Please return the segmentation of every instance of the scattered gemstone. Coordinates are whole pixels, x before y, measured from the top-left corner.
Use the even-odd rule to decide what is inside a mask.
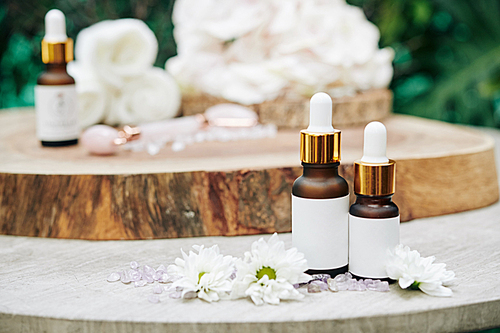
[[[335,276],[334,280],[337,282],[345,282],[347,280],[345,275],[344,274],[340,274],[336,276]]]
[[[153,293],[156,294],[161,294],[163,291],[163,287],[160,285],[157,284],[153,286]]]
[[[329,278],[331,278],[330,275],[326,274],[313,274],[315,275],[311,275],[311,279],[310,281],[320,280],[326,283]]]
[[[141,280],[134,282],[134,286],[137,287],[144,287],[147,283],[148,282],[144,280]]]
[[[338,286],[339,291],[344,291],[348,290],[348,285],[345,283],[337,283],[337,288]]]
[[[386,292],[390,291],[389,287],[389,283],[386,281],[382,281],[377,290],[378,291],[382,292]]]
[[[317,284],[310,283],[309,285],[308,283],[307,289],[308,293],[317,293],[321,292],[321,287]]]
[[[131,269],[135,270],[138,269],[139,265],[137,261],[134,261],[130,262],[130,265]]]
[[[315,285],[319,286],[322,291],[324,291],[328,290],[328,286],[327,283],[321,280],[316,280],[311,282],[310,281],[310,285]]]
[[[120,274],[120,280],[121,282],[126,284],[131,282],[131,280],[126,271],[122,271]]]
[[[148,283],[153,283],[154,281],[154,280],[153,276],[145,272],[144,272],[142,276],[143,280],[144,281]]]
[[[334,292],[338,292],[339,290],[339,289],[335,280],[330,278],[330,279],[327,280],[328,288],[330,291]]]
[[[135,270],[130,270],[132,271],[129,271],[130,280],[135,282],[141,280],[142,276],[142,275],[139,271]]]
[[[158,154],[162,146],[162,143],[154,142],[149,142],[146,147],[147,152],[151,155],[155,155]]]
[[[169,276],[164,272],[157,273],[159,272],[157,272],[156,276],[156,280],[161,283],[165,283],[170,282],[169,280]]]
[[[156,269],[157,273],[158,271],[162,271],[165,272],[166,270],[165,266],[162,264]]]
[[[149,295],[148,300],[149,302],[154,303],[155,303],[155,304],[160,302],[160,299],[158,295]]]
[[[120,272],[114,272],[116,273],[112,273],[108,276],[107,281],[110,282],[116,282],[120,280],[121,278]]]
[[[173,143],[171,149],[175,152],[181,151],[185,149],[186,145],[184,142],[177,141]]]
[[[148,265],[144,265],[143,268],[143,273],[146,274],[150,275],[152,276],[155,272],[155,271],[152,267]]]

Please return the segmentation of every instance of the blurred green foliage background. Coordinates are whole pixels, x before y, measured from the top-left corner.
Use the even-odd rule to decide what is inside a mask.
[[[390,88],[394,91],[394,112],[410,114],[459,123],[500,127],[500,0],[347,0],[352,4],[362,7],[368,18],[379,27],[381,34],[380,47],[391,46],[397,51],[394,62],[395,74]],[[175,54],[175,42],[173,38],[171,16],[173,1],[169,0],[8,0],[0,3],[0,108],[34,105],[33,89],[37,76],[43,69],[40,59],[40,42],[43,36],[43,17],[49,9],[58,8],[66,13],[68,25],[68,35],[74,39],[80,30],[101,20],[134,17],[144,20],[156,34],[161,48],[155,65],[162,67],[167,59]]]

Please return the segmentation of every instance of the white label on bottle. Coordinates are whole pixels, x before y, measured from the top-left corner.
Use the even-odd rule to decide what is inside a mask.
[[[332,269],[342,267],[348,265],[348,221],[349,195],[340,198],[326,199],[313,199],[303,198],[292,195],[292,240],[293,244],[298,250],[304,254],[307,260],[309,269]]]
[[[388,259],[388,250],[393,250],[399,243],[399,235],[400,217],[386,218],[362,218],[349,214],[349,271],[358,276],[368,278],[388,278],[385,267]]]
[[[79,135],[77,97],[75,85],[36,85],[35,90],[36,126],[38,139],[44,141],[60,141],[77,139]]]

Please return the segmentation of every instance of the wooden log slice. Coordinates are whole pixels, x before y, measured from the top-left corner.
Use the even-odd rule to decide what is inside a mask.
[[[190,145],[184,151],[174,152],[167,147],[154,157],[142,152],[121,151],[118,155],[106,157],[91,156],[80,146],[57,148],[42,148],[35,137],[35,119],[32,110],[0,113],[3,129],[0,135],[0,234],[101,240],[114,239],[140,239],[252,234],[291,231],[290,196],[292,183],[301,173],[299,158],[299,132],[295,130],[280,131],[276,138],[231,142],[207,142]],[[397,161],[397,190],[394,200],[400,208],[402,221],[418,218],[453,213],[483,207],[496,202],[499,196],[492,138],[484,133],[464,127],[407,116],[392,116],[384,121],[388,129],[388,156]],[[352,162],[362,156],[363,126],[342,130],[342,162],[340,171],[352,188],[353,172]]]
[[[354,96],[348,96],[333,98],[333,119],[334,127],[344,127],[360,125],[364,125],[373,120],[381,120],[389,116],[392,108],[392,92],[387,89],[374,89],[361,92]],[[279,97],[275,100],[247,106],[259,114],[260,121],[265,124],[269,123],[276,124],[280,129],[291,128],[295,128],[302,129],[307,127],[309,122],[309,98],[302,96],[288,94]],[[183,96],[182,103],[182,114],[187,115],[191,115],[205,112],[208,107],[222,103],[232,103],[224,99],[205,94],[189,94]]]

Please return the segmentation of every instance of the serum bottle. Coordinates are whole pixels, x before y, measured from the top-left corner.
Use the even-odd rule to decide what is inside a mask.
[[[292,237],[293,245],[306,256],[309,268],[306,274],[328,274],[332,276],[347,272],[348,264],[348,220],[349,198],[348,183],[337,173],[340,162],[341,134],[340,130],[335,130],[332,125],[332,99],[325,93],[317,93],[310,99],[310,123],[308,128],[300,132],[300,157],[303,168],[303,175],[295,180],[292,190]]]
[[[399,228],[400,224],[399,209],[392,201],[392,197],[395,192],[395,161],[389,160],[386,156],[387,133],[384,125],[379,122],[371,122],[365,127],[364,136],[364,148],[363,157],[359,160],[354,162],[354,191],[357,197],[355,203],[350,207],[349,216],[349,270],[354,277],[389,280],[385,267],[388,256],[387,251],[392,249],[399,244]]]
[[[67,37],[66,30],[65,16],[61,11],[54,9],[48,12],[45,17],[45,35],[41,45],[42,60],[46,65],[46,71],[39,75],[35,89],[36,128],[37,136],[43,146],[65,146],[77,144],[79,133],[78,119],[77,96],[75,88],[75,80],[67,73],[66,68],[67,63],[73,60],[73,40]]]

